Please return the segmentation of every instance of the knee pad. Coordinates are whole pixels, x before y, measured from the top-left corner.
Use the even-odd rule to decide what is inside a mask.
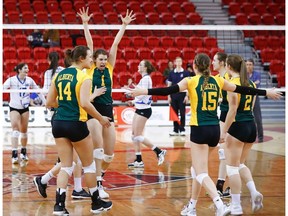
[[[219,160],[225,160],[226,158],[225,157],[225,153],[224,149],[220,148],[218,151]]]
[[[144,136],[140,135],[138,136],[134,136],[132,137],[132,141],[137,142],[143,142],[145,138]]]
[[[226,165],[226,169],[228,177],[230,177],[230,176],[239,174],[239,167]]]
[[[69,176],[70,177],[71,177],[74,169],[74,164],[70,167],[61,167],[61,170],[65,171]]]
[[[27,138],[27,133],[20,133],[20,138]]]
[[[93,152],[93,157],[97,159],[102,160],[104,156],[104,149],[102,148],[96,148],[98,149],[94,149]]]
[[[200,183],[201,186],[202,184],[202,183],[204,179],[204,178],[208,177],[208,174],[206,173],[202,173],[196,176],[196,180]]]
[[[89,166],[83,167],[83,172],[86,173],[96,173],[96,168],[95,161],[93,161]]]
[[[20,134],[20,132],[16,130],[13,130],[12,133],[12,137],[14,138],[18,138]]]
[[[111,155],[104,154],[103,159],[106,163],[111,163],[113,161],[114,155],[115,154]]]
[[[239,167],[239,171],[243,168],[248,167],[244,164],[240,164]]]
[[[195,179],[197,175],[196,176],[195,168],[194,170],[193,166],[191,166],[191,175],[192,179]]]

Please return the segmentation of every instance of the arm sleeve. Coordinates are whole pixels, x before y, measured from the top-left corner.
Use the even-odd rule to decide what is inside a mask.
[[[257,95],[266,96],[267,92],[266,94],[266,90],[260,89],[255,88],[247,87],[236,85],[236,90],[235,88],[234,92],[245,95]]]
[[[148,89],[148,95],[162,95],[164,96],[169,95],[174,93],[178,93],[180,89],[179,88],[178,84],[170,86],[169,87],[161,88],[156,88]]]

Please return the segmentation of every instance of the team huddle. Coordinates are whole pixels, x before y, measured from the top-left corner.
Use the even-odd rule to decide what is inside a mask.
[[[184,78],[176,84],[163,88],[152,88],[152,81],[150,75],[155,69],[149,60],[142,59],[138,66],[138,72],[142,77],[135,89],[129,89],[129,93],[134,98],[128,105],[134,105],[136,109],[132,124],[132,138],[135,148],[135,161],[128,164],[128,168],[144,168],[141,153],[141,143],[155,151],[159,166],[164,163],[166,151],[152,144],[143,134],[145,125],[152,113],[152,95],[168,95],[186,91],[190,101],[191,111],[190,128],[192,192],[190,202],[181,210],[181,215],[197,215],[196,206],[202,185],[216,205],[216,216],[243,214],[240,195],[242,182],[246,184],[251,194],[252,211],[256,212],[263,208],[263,196],[256,188],[249,168],[245,166],[245,161],[257,135],[253,114],[255,95],[262,95],[274,99],[279,99],[282,95],[275,90],[263,90],[255,88],[255,84],[249,80],[246,68],[246,63],[241,56],[234,54],[216,53],[212,61],[209,56],[203,53],[198,53],[193,60],[193,70],[196,76]],[[45,175],[34,178],[34,183],[40,195],[46,199],[46,190],[48,181],[57,175],[56,202],[54,206],[53,215],[70,215],[65,206],[68,178],[74,173],[74,188],[72,198],[92,198],[91,212],[95,214],[110,210],[113,205],[109,198],[109,194],[104,190],[102,182],[106,172],[114,157],[114,148],[116,140],[116,134],[113,114],[112,81],[118,46],[124,34],[127,25],[136,19],[133,11],[127,11],[125,17],[121,16],[122,24],[109,51],[101,49],[93,50],[93,42],[88,23],[92,16],[87,9],[82,8],[78,14],[82,20],[87,46],[77,46],[72,50],[68,49],[65,54],[65,68],[58,66],[59,57],[55,52],[49,56],[50,68],[44,76],[51,81],[44,81],[44,88],[49,90],[45,100],[44,95],[40,95],[46,106],[53,112],[51,123],[59,158],[57,164]],[[18,138],[21,138],[21,160],[28,160],[26,148],[27,142],[27,131],[29,115],[29,107],[25,101],[27,94],[11,93],[11,99],[9,104],[12,129],[12,163],[18,163]],[[216,186],[208,174],[209,152],[219,145],[224,149],[220,159],[224,177],[228,176],[231,196],[231,206],[226,206],[221,199],[224,195],[223,184]],[[12,88],[20,83],[26,88],[39,89],[34,81],[27,76],[28,70],[27,64],[23,64],[16,67],[17,75],[5,81],[4,88]],[[82,188],[81,179],[81,169],[83,169],[88,192]],[[211,63],[220,74],[212,77],[210,69]],[[220,124],[217,114],[219,99],[221,97],[221,108]]]

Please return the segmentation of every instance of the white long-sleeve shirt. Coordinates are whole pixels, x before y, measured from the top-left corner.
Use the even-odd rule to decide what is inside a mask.
[[[9,78],[5,81],[3,85],[3,89],[14,89],[18,90],[25,89],[39,89],[38,85],[35,82],[32,78],[27,76],[24,80],[20,80],[17,74],[14,76]],[[30,94],[31,93],[23,91],[25,92],[10,92],[10,99],[9,106],[16,109],[23,109],[28,107],[30,103]],[[44,104],[45,104],[46,101],[43,95],[39,93],[39,96]]]
[[[52,75],[52,69],[47,70],[44,74],[44,81],[43,90],[47,91],[46,92],[45,94],[47,94],[53,78]],[[59,66],[56,69],[56,70],[54,74],[54,76],[64,69],[66,68]]]
[[[136,109],[144,109],[151,108],[152,100],[152,96],[150,95],[139,95],[141,96],[136,96],[134,100],[134,104]],[[143,76],[137,85],[137,87],[142,88],[147,88],[145,89],[152,88],[152,80],[151,78],[148,74]]]

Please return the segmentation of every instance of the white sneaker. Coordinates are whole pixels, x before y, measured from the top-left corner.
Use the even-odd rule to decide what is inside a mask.
[[[197,216],[196,212],[196,208],[192,208],[191,204],[190,206],[190,201],[188,204],[184,206],[180,214],[183,216]]]
[[[29,159],[27,155],[28,154],[22,154],[21,152],[20,156],[21,160],[23,160],[28,161]]]
[[[12,157],[12,164],[18,164],[19,163],[18,158],[19,157]]]
[[[128,164],[128,167],[131,168],[143,168],[144,166],[144,165],[143,161],[138,162],[136,161],[133,162]]]
[[[216,214],[214,215],[219,216],[225,216],[229,214],[230,214],[231,210],[230,207],[229,207],[224,204],[223,204],[222,208],[216,210]]]
[[[163,163],[165,159],[165,157],[167,150],[162,150],[160,154],[158,156],[158,165],[159,167],[162,163],[163,165]]]
[[[186,136],[186,135],[185,131],[182,131],[178,134],[181,136]]]
[[[175,131],[171,132],[168,134],[171,136],[178,136],[180,134],[177,132],[173,132]]]
[[[231,215],[242,215],[243,213],[242,207],[240,203],[231,203],[230,210],[231,208]]]
[[[108,193],[104,191],[104,187],[101,185],[99,185],[98,188],[99,193],[99,197],[102,199],[108,199],[109,198],[109,194]]]
[[[252,208],[252,212],[254,213],[262,209],[263,207],[263,195],[259,192],[257,192],[256,196],[255,196],[251,198]]]

